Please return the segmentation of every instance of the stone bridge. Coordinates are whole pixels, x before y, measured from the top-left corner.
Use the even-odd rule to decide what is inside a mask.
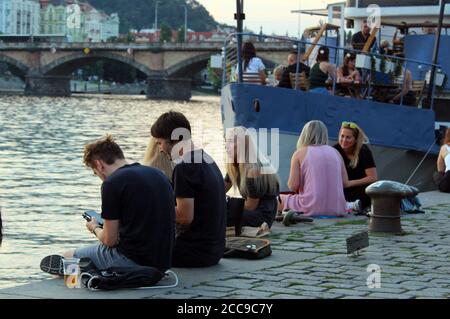
[[[222,42],[205,42],[201,43],[167,43],[163,44],[115,43],[0,43],[0,62],[7,63],[14,74],[24,79],[26,83],[25,94],[41,96],[70,96],[70,81],[73,71],[96,60],[110,60],[125,64],[142,72],[148,77],[147,97],[158,99],[189,99],[191,95],[191,80],[194,75],[206,67],[210,56],[221,52],[223,44]],[[288,52],[293,48],[286,43],[256,43],[257,54],[269,65],[285,64]]]

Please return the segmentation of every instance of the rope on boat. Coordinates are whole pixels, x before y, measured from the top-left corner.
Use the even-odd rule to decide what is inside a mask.
[[[437,137],[430,146],[428,150],[422,159],[416,167],[405,183],[407,185],[408,185],[412,178],[423,163],[426,158],[437,141],[438,139],[438,137]]]

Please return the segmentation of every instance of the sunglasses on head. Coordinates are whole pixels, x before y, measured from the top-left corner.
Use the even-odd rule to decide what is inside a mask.
[[[358,129],[358,128],[357,124],[356,124],[352,122],[342,122],[342,123],[341,127],[346,128]]]

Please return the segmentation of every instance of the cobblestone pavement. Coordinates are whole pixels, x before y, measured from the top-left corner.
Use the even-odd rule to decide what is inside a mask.
[[[334,298],[450,298],[450,198],[436,192],[429,192],[424,198],[430,206],[425,208],[426,214],[408,215],[402,216],[403,235],[394,236],[370,234],[370,246],[362,252],[360,256],[349,256],[346,252],[346,238],[367,229],[367,217],[343,219],[315,220],[313,224],[299,224],[289,227],[285,227],[278,223],[273,226],[271,235],[273,255],[268,258],[256,261],[248,261],[240,259],[226,259],[221,261],[219,265],[202,269],[174,269],[181,280],[177,288],[107,291],[91,292],[85,289],[68,289],[60,279],[52,279],[0,290],[0,299],[23,298],[78,298],[161,299],[192,299],[217,298],[256,299],[279,298],[285,299]],[[380,267],[380,288],[369,288],[367,284],[368,276],[379,274],[368,272],[368,266],[376,264]],[[435,205],[441,201],[447,204]]]
[[[450,223],[450,203],[426,208],[426,214],[402,216],[403,235],[397,236],[378,235],[370,234],[370,247],[364,250],[360,256],[347,256],[346,251],[345,239],[354,234],[367,229],[367,219],[340,220],[315,226],[305,224],[297,225],[288,232],[284,226],[276,225],[271,236],[274,258],[279,251],[287,251],[296,254],[311,253],[310,258],[299,262],[294,262],[278,267],[267,268],[254,272],[244,272],[220,280],[208,281],[161,295],[153,296],[153,298],[305,298],[450,298],[450,239],[449,235]],[[370,274],[366,268],[372,264],[380,265],[380,288],[368,288],[367,279]]]

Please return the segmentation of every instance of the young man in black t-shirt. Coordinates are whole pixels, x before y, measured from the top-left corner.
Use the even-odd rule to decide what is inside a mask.
[[[364,20],[362,24],[361,31],[358,32],[353,35],[352,40],[352,45],[354,50],[362,50],[370,36],[371,30],[368,24],[367,20]],[[375,36],[370,45],[370,50],[373,50],[372,49],[377,42],[376,38]]]
[[[218,167],[210,156],[201,149],[196,149],[192,143],[190,123],[183,114],[176,112],[167,112],[159,117],[150,130],[152,135],[156,140],[161,151],[166,153],[176,164],[173,174],[173,181],[176,200],[176,210],[177,236],[173,253],[172,265],[176,267],[204,267],[217,264],[223,255],[225,246],[226,214],[226,203],[224,185],[222,175]]]
[[[173,206],[174,198],[172,189],[169,181],[163,173],[156,169],[140,165],[139,163],[128,164],[119,146],[113,140],[109,134],[107,137],[85,146],[84,157],[84,162],[103,182],[101,191],[102,201],[102,217],[104,221],[103,229],[94,218],[86,224],[87,229],[95,235],[100,242],[96,244],[64,253],[64,258],[89,258],[98,269],[106,269],[112,267],[124,267],[145,266],[154,267],[164,272],[171,267],[172,248],[175,236],[175,211]],[[61,263],[63,256],[52,255],[43,259],[41,263],[41,269],[52,274],[61,274]]]

